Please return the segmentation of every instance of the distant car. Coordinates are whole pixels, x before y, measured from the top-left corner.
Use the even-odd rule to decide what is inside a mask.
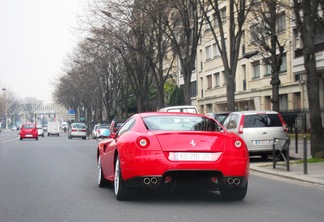
[[[47,132],[48,128],[48,124],[44,124],[43,127],[43,131],[46,132]]]
[[[124,124],[125,120],[121,119],[113,119],[111,123],[109,128],[111,133],[110,132],[110,137],[114,137],[114,136],[121,126]]]
[[[68,123],[66,122],[62,122],[61,127],[62,130],[65,130],[63,129],[67,130],[68,128]]]
[[[100,134],[101,130],[105,129],[109,129],[110,125],[108,124],[99,124],[96,129],[95,134],[95,138],[100,138]]]
[[[13,131],[17,131],[17,126],[16,125],[12,125],[11,130]]]
[[[0,133],[2,130],[2,126],[0,121]]]
[[[39,136],[44,137],[44,131],[42,126],[41,125],[37,125],[38,135]]]
[[[249,155],[244,141],[237,135],[227,132],[225,128],[213,119],[201,114],[156,112],[136,114],[129,118],[117,132],[114,138],[108,138],[99,143],[97,153],[98,183],[99,187],[105,186],[107,182],[114,183],[114,190],[117,201],[128,199],[131,192],[137,189],[174,191],[178,189],[191,190],[210,190],[219,191],[223,199],[230,200],[241,200],[245,198],[247,192],[249,171]],[[105,129],[104,133],[109,131]]]
[[[87,128],[85,124],[83,123],[73,123],[72,125],[71,123],[71,127],[68,130],[68,138],[70,139],[75,138],[79,138],[86,139],[87,135]]]
[[[206,113],[206,115],[215,119],[221,123],[222,124],[223,124],[225,119],[229,114],[231,112],[217,112],[213,113]]]
[[[256,110],[251,111],[231,112],[226,118],[223,125],[229,132],[233,132],[242,138],[245,142],[249,150],[250,156],[255,156],[260,155],[264,158],[268,158],[268,155],[272,155],[273,150],[274,138],[281,138],[285,139],[276,141],[277,148],[282,149],[286,141],[289,141],[288,131],[285,123],[280,113],[273,111],[262,110],[258,111]]]
[[[91,138],[94,139],[96,138],[96,131],[99,125],[100,124],[96,124],[96,126],[95,124],[91,133]]]
[[[162,112],[183,112],[194,113],[198,113],[197,107],[196,106],[186,105],[182,105],[180,106],[172,106],[161,108],[157,111]]]
[[[20,140],[26,139],[26,138],[30,139],[34,139],[38,140],[38,131],[36,125],[37,124],[31,123],[26,123],[22,124],[22,125],[20,129]]]
[[[59,136],[60,132],[60,127],[59,122],[48,122],[48,126],[47,131],[48,136],[53,135]]]

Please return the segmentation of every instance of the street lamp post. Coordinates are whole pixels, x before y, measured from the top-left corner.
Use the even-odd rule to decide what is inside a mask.
[[[7,118],[6,119],[7,112],[7,108],[6,93],[6,88],[2,88],[2,89],[4,96],[4,129],[8,128],[7,127],[7,122],[6,124]]]

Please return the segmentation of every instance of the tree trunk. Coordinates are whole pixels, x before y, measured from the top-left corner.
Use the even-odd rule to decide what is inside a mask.
[[[280,108],[279,103],[279,87],[280,85],[279,72],[275,70],[276,71],[273,71],[270,84],[272,85],[272,100],[271,98],[272,106],[272,110],[279,112]],[[277,68],[278,67],[274,68],[277,69]]]
[[[232,80],[230,71],[226,71],[225,69],[226,76],[228,77],[227,80],[227,87],[226,85],[227,93],[227,106],[228,104],[227,110],[230,111],[236,111],[235,106],[235,82],[236,81]]]
[[[323,131],[321,114],[320,110],[319,91],[319,78],[317,74],[315,57],[314,53],[312,55],[304,53],[306,73],[307,71],[307,80],[306,84],[308,93],[309,107],[310,118],[311,130],[311,153],[313,157],[324,158],[324,154]]]

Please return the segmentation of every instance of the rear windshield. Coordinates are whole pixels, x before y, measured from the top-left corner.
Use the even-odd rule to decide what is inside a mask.
[[[74,125],[71,127],[75,128],[79,128],[84,129],[87,127],[83,124],[73,124]]]
[[[282,127],[282,124],[278,114],[257,114],[255,115],[245,115],[244,120],[244,128],[248,128],[267,127]]]
[[[186,116],[182,115],[180,116],[152,116],[144,118],[144,122],[148,130],[152,130],[173,131],[220,131],[222,130],[220,126],[214,121],[208,118],[201,117],[197,116]]]
[[[35,128],[35,125],[31,124],[26,124],[25,126],[24,124],[22,128],[27,129],[31,129]]]

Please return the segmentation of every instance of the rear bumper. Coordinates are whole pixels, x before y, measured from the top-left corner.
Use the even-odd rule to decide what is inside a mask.
[[[222,155],[217,161],[199,161],[195,162],[189,161],[169,161],[166,153],[156,152],[149,155],[145,155],[138,157],[133,157],[129,156],[125,159],[121,158],[121,162],[122,176],[127,187],[148,187],[154,189],[173,186],[181,184],[180,186],[200,187],[211,190],[217,190],[221,187],[231,186],[242,187],[247,184],[249,173],[249,157],[247,156]],[[232,182],[232,180],[238,181],[240,182]],[[227,183],[228,178],[232,178],[228,181]]]
[[[163,190],[186,189],[211,190],[217,191],[222,188],[242,188],[246,186],[248,182],[248,178],[241,176],[224,176],[221,172],[217,171],[167,171],[164,175],[160,176],[149,175],[147,176],[136,177],[129,180],[125,181],[125,185],[130,188],[144,188],[154,190]]]

